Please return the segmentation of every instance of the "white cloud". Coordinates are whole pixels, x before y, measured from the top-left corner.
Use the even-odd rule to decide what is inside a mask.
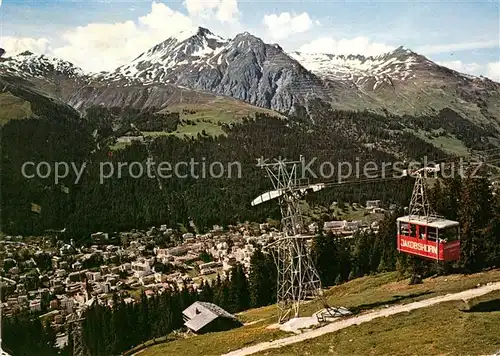
[[[57,48],[53,51],[54,55],[65,59],[86,70],[91,71],[111,70],[131,60],[151,47],[176,33],[194,26],[193,21],[187,16],[171,9],[163,3],[155,3],[151,4],[151,11],[147,15],[140,17],[136,22],[132,21],[117,23],[91,23],[65,32],[62,36],[66,43],[63,47]]]
[[[217,0],[213,2],[200,0],[186,0],[189,15],[173,10],[163,3],[153,2],[149,13],[133,21],[129,21],[113,23],[90,23],[84,26],[69,29],[61,34],[64,44],[52,50],[48,39],[20,38],[11,37],[1,41],[7,52],[21,52],[27,50],[37,53],[51,55],[65,59],[88,71],[96,72],[104,70],[111,70],[133,59],[156,44],[181,31],[192,28],[199,24],[204,24],[211,28],[233,30],[239,27],[237,0]]]
[[[366,37],[356,37],[352,39],[343,39],[337,40],[331,37],[322,37],[303,45],[297,50],[301,52],[314,53],[327,53],[339,55],[358,54],[362,54],[368,56],[373,56],[388,52],[396,48],[395,47],[381,43],[372,42]]]
[[[50,42],[47,38],[42,38],[18,37],[6,36],[0,38],[0,42],[2,46],[6,52],[5,56],[9,56],[17,54],[26,51],[30,51],[34,53],[47,54],[51,52]]]
[[[487,68],[487,76],[491,79],[497,82],[500,82],[500,61],[496,62],[494,62],[488,63]]]
[[[319,21],[312,21],[308,14],[305,11],[301,14],[291,14],[287,12],[284,12],[278,15],[274,14],[264,16],[263,23],[271,37],[275,39],[283,39],[293,34],[307,32],[315,25],[320,25]]]
[[[185,0],[184,3],[189,15],[192,17],[197,17],[205,19],[210,18],[215,18],[222,22],[234,22],[238,20],[239,12],[238,7],[237,0]]]
[[[464,73],[475,75],[479,75],[483,73],[484,73],[484,65],[479,64],[474,62],[475,63],[465,63],[459,60],[455,60],[453,61],[437,61],[436,63],[440,65],[454,70],[459,72]]]
[[[481,75],[488,77],[488,78],[497,82],[500,82],[500,61],[496,62],[491,62],[483,65],[475,62],[471,63],[465,63],[459,60],[453,61],[437,61],[436,63],[442,66],[455,70],[459,72],[478,76]]]
[[[453,52],[466,50],[481,49],[496,48],[500,47],[500,42],[497,38],[496,40],[483,41],[479,42],[471,42],[450,44],[421,46],[416,49],[418,53],[421,53],[427,55],[432,54]]]
[[[151,12],[148,14],[139,18],[139,23],[148,27],[149,29],[167,33],[167,36],[173,33],[178,32],[183,29],[193,26],[192,20],[187,16],[171,9],[163,3],[157,3],[153,2],[151,8]]]
[[[66,40],[67,44],[54,50],[54,55],[65,59],[87,70],[94,71],[113,69],[129,58],[135,50],[141,52],[145,49],[144,46],[149,44],[148,38],[144,38],[145,44],[140,42],[142,36],[137,33],[137,28],[134,22],[128,20],[127,22],[110,24],[93,23],[69,31],[63,34],[63,38]]]

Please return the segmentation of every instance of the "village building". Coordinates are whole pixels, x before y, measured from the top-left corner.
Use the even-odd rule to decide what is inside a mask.
[[[183,311],[183,318],[185,322],[184,325],[195,333],[200,334],[208,332],[225,331],[242,325],[235,316],[229,313],[220,307],[212,303],[197,301]]]

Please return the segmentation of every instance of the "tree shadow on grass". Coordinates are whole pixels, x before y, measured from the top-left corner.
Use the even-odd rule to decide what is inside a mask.
[[[396,295],[389,299],[377,302],[372,303],[362,304],[348,309],[354,314],[358,314],[366,310],[370,310],[379,307],[387,305],[392,305],[402,301],[419,297],[425,295],[431,294],[433,292],[427,291],[423,292],[415,293],[403,295]]]
[[[473,312],[477,312],[481,313],[486,312],[491,312],[500,311],[500,298],[498,299],[491,300],[489,301],[481,302],[471,307],[467,310],[461,310],[461,311],[469,313]]]

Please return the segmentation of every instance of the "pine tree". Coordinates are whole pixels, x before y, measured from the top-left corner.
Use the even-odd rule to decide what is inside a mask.
[[[355,235],[353,239],[354,241],[352,257],[352,276],[348,279],[352,279],[356,277],[361,277],[370,272],[370,258],[371,248],[373,245],[370,240],[372,240],[372,235],[368,233],[363,232]]]
[[[458,220],[460,202],[462,198],[461,194],[462,190],[462,180],[459,176],[451,178],[445,179],[444,182],[445,187],[443,188],[442,197],[442,211],[436,210],[448,219],[453,220]],[[437,209],[439,208],[439,203],[438,205]]]
[[[461,226],[461,258],[460,263],[466,272],[474,272],[479,270],[484,267],[486,257],[484,254],[485,245],[484,236],[481,230],[486,227],[491,218],[491,204],[492,198],[491,193],[487,179],[469,177],[463,182],[459,214],[459,219]]]
[[[326,286],[330,286],[334,284],[340,271],[339,241],[339,240],[333,233],[329,233],[325,236],[320,229],[320,233],[314,237],[311,250],[311,255],[313,259],[313,262],[317,270],[323,285]]]
[[[150,330],[151,326],[150,323],[149,310],[148,301],[146,296],[144,292],[141,292],[140,299],[138,307],[138,322],[137,329],[139,340],[142,341],[146,340],[150,334]]]
[[[229,308],[232,313],[237,312],[248,309],[250,306],[250,295],[249,291],[247,278],[245,274],[244,268],[241,264],[237,263],[231,270],[231,275],[229,285]]]
[[[202,280],[202,282],[200,288],[201,290],[199,295],[199,299],[200,301],[209,302],[213,302],[213,291],[211,286],[209,282],[207,281]]]
[[[376,270],[381,272],[386,271],[391,271],[396,269],[396,262],[398,254],[396,245],[397,235],[397,226],[396,222],[398,217],[403,215],[402,209],[398,209],[389,215],[386,215],[379,225],[379,229],[375,243],[380,252],[380,262]]]
[[[441,215],[445,214],[445,199],[442,185],[439,179],[436,179],[432,188],[428,190],[428,197],[429,203],[432,208],[437,214],[441,214]]]
[[[47,321],[43,327],[41,337],[41,342],[43,346],[41,347],[42,353],[43,354],[47,355],[51,355],[55,352],[56,348],[55,344],[56,342],[56,334],[54,330],[51,326],[49,321]]]
[[[486,265],[489,266],[500,266],[500,196],[496,194],[492,202],[493,212],[493,216],[489,222],[487,227],[484,231],[485,247],[485,251],[487,256]]]
[[[214,304],[221,306],[222,306],[221,301],[221,294],[222,282],[220,274],[217,274],[216,280],[215,278],[212,283],[213,295],[213,300]]]
[[[66,346],[65,345],[65,350],[64,354],[68,356],[73,356],[74,352],[74,341],[73,328],[73,324],[71,321],[68,325],[67,333],[68,337],[68,342]]]
[[[260,248],[257,248],[250,260],[250,271],[248,280],[250,297],[250,305],[253,307],[258,307],[267,305],[273,302],[275,298],[276,282],[276,271],[274,265],[269,261],[269,257],[262,252]]]
[[[182,312],[185,308],[183,310],[182,306],[183,306],[181,294],[177,287],[177,285],[174,285],[174,288],[170,300],[171,298],[171,304],[170,302],[171,308],[170,308],[172,315],[172,328],[175,329],[181,327],[183,324],[183,316]]]

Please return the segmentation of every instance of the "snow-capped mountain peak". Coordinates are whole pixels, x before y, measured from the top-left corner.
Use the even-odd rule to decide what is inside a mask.
[[[63,75],[69,78],[72,78],[84,76],[85,74],[81,68],[75,66],[70,62],[57,58],[45,55],[39,55],[27,51],[20,54],[10,57],[0,59],[0,71],[8,74],[12,74],[27,78],[33,77],[42,79],[56,75]]]
[[[141,54],[128,64],[119,67],[113,72],[107,73],[103,76],[99,75],[100,79],[109,80],[131,79],[140,81],[144,83],[163,81],[169,73],[178,68],[185,65],[196,65],[201,63],[208,57],[213,56],[215,52],[226,44],[228,40],[214,34],[206,28],[200,27],[186,30],[170,37]]]
[[[141,54],[132,61],[111,72],[104,72],[88,76],[68,62],[45,56],[39,56],[28,53],[10,58],[0,59],[0,74],[11,73],[27,78],[31,77],[53,82],[48,87],[80,108],[93,102],[122,105],[126,102],[133,105],[163,105],[172,88],[178,87],[228,96],[255,105],[286,113],[307,110],[319,100],[341,109],[355,110],[361,107],[366,110],[390,109],[397,113],[417,114],[447,107],[476,115],[478,111],[470,110],[476,106],[481,109],[480,115],[485,116],[483,108],[490,102],[490,113],[498,112],[498,96],[500,92],[500,84],[481,78],[465,75],[439,65],[405,47],[399,47],[389,52],[375,56],[291,52],[286,54],[278,44],[268,44],[247,32],[239,34],[232,39],[224,39],[201,27],[196,27],[172,36]],[[151,95],[150,91],[157,93],[152,101],[143,99]],[[122,93],[128,93],[128,100],[122,97]]]
[[[195,56],[199,56],[203,53],[213,51],[214,49],[227,42],[228,41],[216,35],[215,35],[206,28],[198,27],[198,28],[182,31],[151,48],[151,49],[137,57],[134,61],[141,59],[143,60],[147,58],[151,60],[158,59],[162,59],[162,57],[170,55],[173,51],[180,52],[186,55]]]
[[[416,67],[429,66],[432,62],[410,50],[401,46],[394,50],[377,56],[349,55],[343,55],[294,52],[290,53],[290,56],[300,62],[304,67],[320,76],[335,80],[352,81],[359,86],[364,86],[369,78],[372,86],[370,89],[374,89],[383,82],[390,82],[395,79],[403,81],[414,77],[414,70]]]

